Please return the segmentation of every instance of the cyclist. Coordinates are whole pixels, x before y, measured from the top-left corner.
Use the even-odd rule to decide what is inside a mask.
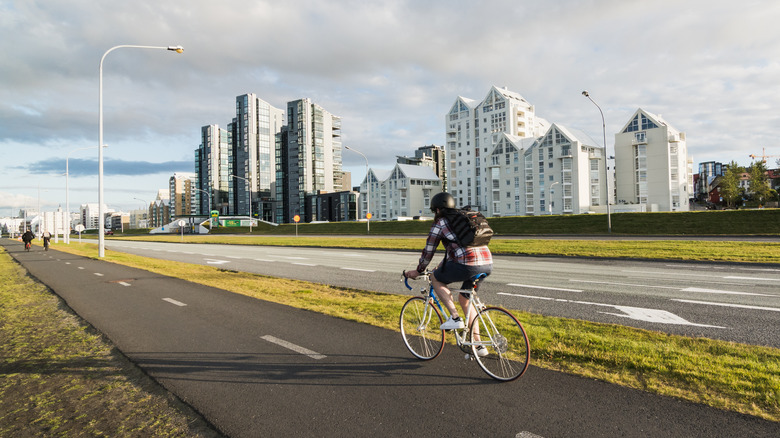
[[[49,231],[45,231],[42,236],[45,250],[48,250],[50,242],[51,237],[51,233]]]
[[[34,234],[28,228],[22,236],[22,239],[25,245],[25,249],[28,250],[30,249],[32,240],[35,238]]]
[[[442,331],[465,328],[465,323],[459,315],[452,298],[448,284],[459,281],[463,282],[461,289],[472,289],[473,285],[470,279],[475,275],[482,273],[489,275],[492,271],[492,255],[487,246],[465,247],[460,246],[456,236],[451,229],[445,215],[448,211],[455,208],[455,200],[449,193],[443,192],[435,195],[431,200],[430,205],[431,211],[435,213],[434,222],[430,231],[416,270],[405,271],[404,276],[413,279],[422,274],[431,261],[440,242],[443,242],[446,252],[445,258],[433,272],[431,283],[435,292],[441,301],[447,308],[451,316],[441,326]],[[468,312],[469,294],[460,293],[459,298],[460,304],[468,318],[469,325],[477,312]]]

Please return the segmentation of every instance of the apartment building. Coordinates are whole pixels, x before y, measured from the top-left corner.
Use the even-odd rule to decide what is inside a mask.
[[[187,216],[197,214],[197,208],[195,194],[193,187],[197,187],[197,175],[194,173],[174,173],[169,180],[169,194],[171,219],[176,217]]]
[[[455,197],[457,205],[469,205],[490,215],[492,186],[492,176],[488,172],[489,156],[505,134],[518,138],[532,138],[541,136],[550,126],[549,122],[535,115],[535,107],[519,94],[506,89],[493,86],[481,102],[459,96],[448,112],[445,119],[446,147],[449,173],[447,179],[447,190]]]
[[[554,123],[545,134],[537,138],[521,138],[503,133],[489,156],[487,165],[490,185],[488,212],[492,216],[505,216],[559,214],[578,214],[596,210],[606,210],[606,185],[602,176],[605,164],[603,149],[584,132]]]
[[[300,215],[303,221],[311,221],[317,208],[314,197],[310,197],[310,203],[306,202],[308,195],[343,191],[344,175],[342,164],[341,118],[332,114],[306,97],[287,103],[287,124],[282,127],[277,137],[275,162],[276,174],[275,196],[276,204],[275,223],[291,223],[295,215]]]
[[[447,166],[446,154],[443,146],[433,144],[424,146],[415,150],[414,156],[398,156],[396,162],[400,164],[404,164],[420,166],[427,166],[432,168],[443,184],[443,191],[447,191]]]
[[[615,137],[615,158],[616,204],[634,204],[638,206],[638,211],[689,211],[689,198],[694,197],[693,184],[692,159],[688,156],[685,133],[674,128],[660,116],[650,113],[639,108]]]
[[[392,170],[380,170],[370,169],[360,186],[359,217],[364,217],[370,204],[371,220],[392,220],[417,216],[430,216],[430,200],[433,195],[442,192],[442,181],[434,171],[432,167],[397,163]]]
[[[231,215],[229,198],[231,191],[233,159],[232,132],[221,128],[215,124],[201,127],[201,141],[199,148],[195,150],[195,167],[197,175],[198,186],[195,194],[198,214],[209,215],[210,210],[217,210],[222,215]]]
[[[275,152],[277,135],[281,130],[284,123],[284,111],[274,107],[252,93],[236,96],[236,116],[228,129],[232,132],[233,145],[232,150],[232,173],[227,176],[233,180],[230,186],[233,190],[230,194],[234,207],[233,215],[249,215],[251,210],[253,215],[269,221],[273,219],[275,211]]]

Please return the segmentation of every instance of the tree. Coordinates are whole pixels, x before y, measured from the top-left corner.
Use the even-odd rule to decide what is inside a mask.
[[[771,189],[768,178],[766,166],[763,161],[759,160],[752,163],[748,170],[750,176],[749,185],[749,189],[752,195],[753,200],[757,201],[761,206],[771,197]]]
[[[740,179],[741,175],[745,170],[734,161],[732,161],[727,167],[727,169],[720,181],[720,193],[727,205],[733,207],[737,201],[742,197],[743,192],[740,187]]]

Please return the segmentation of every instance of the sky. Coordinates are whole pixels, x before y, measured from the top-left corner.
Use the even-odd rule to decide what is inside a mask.
[[[66,159],[68,164],[68,201],[71,211],[98,200],[99,65],[104,54],[115,45],[184,46],[183,54],[165,50],[119,48],[106,55],[103,64],[104,190],[107,207],[119,210],[146,208],[174,172],[192,172],[202,125],[217,124],[225,128],[235,115],[235,97],[251,92],[277,108],[286,109],[286,102],[307,97],[342,119],[342,143],[363,153],[373,169],[391,169],[398,155],[411,155],[418,146],[445,143],[445,116],[459,95],[481,101],[493,85],[517,92],[534,105],[538,116],[602,139],[602,120],[597,107],[580,93],[585,89],[604,112],[608,150],[612,150],[615,135],[639,107],[660,116],[685,135],[695,169],[705,160],[750,165],[750,154],[780,155],[780,1],[658,0],[653,2],[626,0],[397,0],[226,0],[218,2],[210,0],[0,0],[0,217],[16,214],[22,208],[49,210],[66,207]],[[352,185],[358,185],[365,175],[365,158],[348,150],[343,151],[344,169],[352,172]],[[768,158],[768,167],[775,167],[776,158]]]

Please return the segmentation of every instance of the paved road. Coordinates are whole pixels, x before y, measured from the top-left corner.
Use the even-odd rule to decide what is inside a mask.
[[[658,261],[603,260],[543,257],[495,256],[495,271],[485,284],[483,297],[489,303],[551,316],[558,316],[618,324],[688,336],[699,336],[780,348],[780,282],[780,266],[713,263],[689,263]],[[165,259],[216,266],[229,269],[317,282],[346,287],[392,293],[408,293],[400,282],[400,271],[416,267],[417,252],[384,251],[324,248],[267,247],[231,245],[164,243],[112,240],[105,244],[108,249]]]
[[[405,350],[397,333],[262,301],[122,266],[54,251],[44,252],[38,247],[28,253],[16,241],[2,240],[0,244],[29,272],[63,298],[71,308],[110,338],[118,348],[160,383],[195,408],[225,434],[232,437],[278,436],[459,436],[548,437],[680,436],[691,437],[734,436],[776,437],[780,432],[780,424],[533,367],[518,381],[506,384],[495,383],[453,348],[447,348],[441,358],[428,362],[415,361]]]

